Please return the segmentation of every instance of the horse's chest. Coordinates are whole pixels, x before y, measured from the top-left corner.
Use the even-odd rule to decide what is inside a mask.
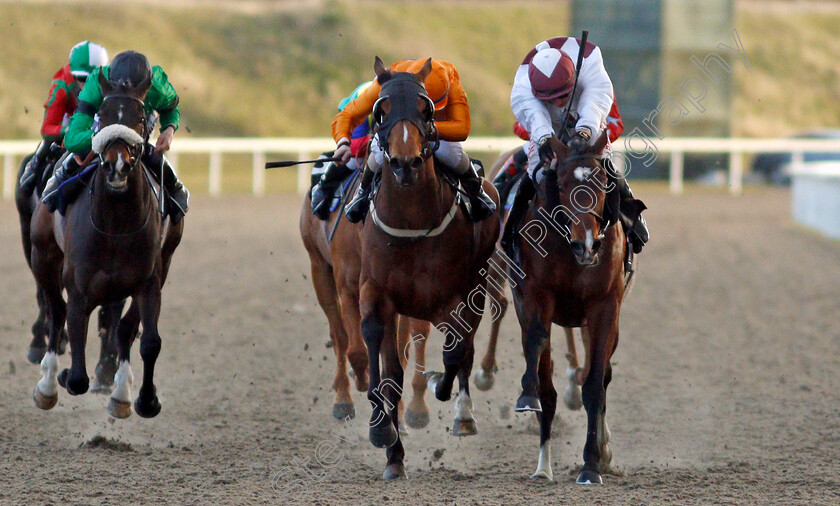
[[[117,298],[123,298],[133,294],[152,275],[157,255],[137,254],[154,246],[145,242],[126,240],[118,243],[92,243],[87,247],[70,252],[70,257],[75,268],[73,270],[74,284],[91,298],[113,298],[115,293]]]

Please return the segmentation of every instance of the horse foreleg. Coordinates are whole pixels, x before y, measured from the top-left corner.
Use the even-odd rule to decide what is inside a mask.
[[[426,371],[425,352],[426,343],[431,329],[431,324],[425,321],[413,319],[408,320],[408,332],[411,337],[409,342],[405,344],[403,353],[407,358],[409,345],[413,343],[414,355],[414,372],[411,383],[413,392],[412,398],[406,410],[405,421],[409,427],[417,429],[427,427],[429,420],[429,408],[425,400],[425,393],[427,389],[427,383],[424,373]]]
[[[489,390],[493,387],[495,378],[495,372],[498,370],[496,358],[496,349],[501,323],[506,313],[508,305],[508,300],[505,295],[504,288],[506,281],[504,275],[496,269],[490,268],[487,273],[488,280],[487,285],[488,292],[495,292],[495,295],[490,294],[491,300],[497,301],[499,305],[499,313],[494,315],[491,325],[489,340],[487,349],[480,364],[480,368],[476,372],[473,379],[476,386],[479,390],[485,391]]]
[[[116,332],[126,300],[119,302],[102,306],[98,312],[98,331],[101,342],[99,359],[96,367],[94,381],[91,387],[91,392],[109,394],[114,383],[114,377],[117,370],[117,351]]]
[[[539,379],[538,374],[538,369],[540,357],[550,341],[551,316],[553,312],[553,300],[545,294],[539,294],[526,298],[523,294],[524,307],[530,309],[529,313],[519,315],[523,349],[526,363],[526,369],[521,381],[522,393],[517,401],[515,408],[516,412],[533,411],[540,412],[542,409],[538,394]]]
[[[43,295],[44,309],[47,318],[49,337],[46,352],[41,361],[42,376],[33,392],[33,396],[36,406],[42,409],[51,409],[57,402],[58,373],[60,365],[58,359],[59,346],[66,318],[66,304],[62,296],[62,287],[61,274],[63,254],[55,242],[49,220],[52,216],[42,212],[34,238],[31,260],[32,271],[38,284],[39,290]]]
[[[580,368],[577,355],[573,329],[569,327],[563,327],[566,336],[567,350],[566,357],[569,365],[566,370],[568,385],[564,394],[564,402],[568,409],[573,410],[579,410],[582,406],[582,394],[581,387],[582,383],[579,379]]]
[[[27,355],[28,361],[34,364],[40,363],[46,352],[47,346],[46,340],[48,333],[47,319],[45,307],[46,303],[42,288],[39,286],[36,291],[36,300],[38,305],[39,311],[38,317],[31,327],[32,338]]]
[[[90,313],[93,309],[88,307],[86,297],[75,289],[69,289],[68,293],[67,312],[67,329],[70,340],[71,368],[62,370],[58,378],[59,383],[72,395],[80,395],[86,393],[89,387],[89,379],[86,369],[86,359],[85,354],[87,333]]]
[[[608,430],[605,419],[606,403],[606,394],[605,381],[611,353],[618,336],[618,303],[612,301],[595,306],[586,316],[589,324],[589,341],[587,362],[590,366],[587,376],[582,388],[584,408],[587,414],[587,436],[584,448],[584,466],[576,481],[580,484],[598,484],[603,483],[601,476],[601,461],[604,456],[603,448],[606,444]]]
[[[114,378],[114,385],[113,392],[109,400],[108,411],[115,418],[127,418],[131,413],[131,386],[134,380],[130,362],[130,350],[138,332],[140,319],[140,315],[138,298],[134,297],[126,313],[118,322],[116,329],[115,337],[118,355],[119,366]]]
[[[540,449],[537,469],[531,478],[544,478],[553,481],[553,472],[551,466],[551,433],[553,421],[556,411],[557,393],[553,384],[553,361],[551,357],[550,341],[545,347],[540,357],[538,369],[539,383],[538,391],[542,409],[538,414],[540,425]]]
[[[140,340],[140,355],[143,361],[143,381],[134,405],[135,412],[140,416],[146,418],[155,417],[161,410],[154,383],[154,369],[161,347],[162,341],[158,331],[158,324],[161,302],[160,270],[147,284],[139,298],[140,313],[143,327],[143,331]]]
[[[313,284],[319,304],[328,320],[330,337],[333,350],[336,356],[336,372],[333,383],[335,394],[332,415],[338,420],[348,420],[354,418],[355,410],[352,398],[350,394],[350,384],[347,372],[347,336],[342,319],[335,282],[332,269],[323,259],[316,257],[311,259],[311,271]]]
[[[473,404],[470,396],[469,385],[469,380],[474,358],[474,350],[472,338],[467,345],[469,348],[463,358],[461,367],[458,373],[459,385],[459,391],[455,403],[455,417],[452,432],[453,436],[468,436],[477,434],[477,428],[473,412]],[[475,321],[476,328],[479,321]]]
[[[370,380],[368,388],[368,399],[372,407],[371,419],[369,423],[369,439],[376,448],[385,448],[393,445],[398,440],[398,433],[388,414],[385,398],[380,392],[380,350],[387,331],[391,331],[390,339],[394,339],[395,314],[391,311],[382,311],[377,288],[370,285],[364,285],[361,290],[360,304],[362,319],[360,327],[362,335],[367,346],[370,371]]]
[[[347,357],[354,374],[355,387],[357,391],[367,391],[370,384],[368,369],[368,352],[361,330],[361,317],[359,307],[359,299],[348,286],[340,284],[338,288],[341,317],[347,337]]]
[[[381,349],[383,377],[378,389],[379,396],[384,398],[384,403],[389,412],[390,421],[397,434],[396,442],[386,448],[387,464],[383,474],[383,479],[396,479],[405,477],[404,459],[405,453],[400,437],[399,426],[400,422],[399,415],[399,407],[401,403],[404,375],[404,370],[400,354],[400,346],[396,339],[397,333],[394,325],[395,316],[391,316],[386,320],[385,331]]]

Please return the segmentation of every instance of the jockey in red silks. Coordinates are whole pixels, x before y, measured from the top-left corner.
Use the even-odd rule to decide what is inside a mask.
[[[41,131],[43,139],[25,168],[20,180],[20,189],[26,193],[31,193],[40,181],[47,161],[51,158],[58,158],[49,156],[53,151],[53,146],[60,147],[68,127],[70,118],[76,108],[78,95],[91,71],[95,68],[108,63],[107,51],[99,45],[86,40],[75,45],[70,51],[69,62],[56,72],[53,78],[48,98],[44,105],[45,111]]]
[[[540,42],[530,51],[517,69],[511,93],[511,108],[517,120],[529,134],[526,152],[529,176],[533,177],[537,167],[550,161],[555,156],[548,141],[553,136],[557,136],[575,152],[594,142],[604,130],[610,130],[610,110],[617,110],[612,83],[604,67],[601,51],[595,44],[587,43],[585,48],[581,48],[579,40],[571,37],[556,37]],[[628,217],[634,224],[627,232],[635,254],[641,251],[649,236],[644,219],[640,216]],[[610,161],[611,149],[608,141],[602,162],[615,181],[622,201],[632,199],[633,195],[623,175],[615,170]],[[519,218],[515,213],[523,213],[530,195],[517,195],[516,201],[525,200],[524,204],[515,202],[508,220]],[[584,54],[581,67],[576,77],[575,64],[581,49]],[[623,127],[620,116],[616,116],[616,131]],[[574,98],[572,94],[577,76],[577,86]]]

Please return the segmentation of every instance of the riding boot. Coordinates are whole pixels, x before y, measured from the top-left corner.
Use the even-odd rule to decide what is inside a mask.
[[[312,188],[311,195],[311,205],[313,214],[321,220],[327,220],[329,217],[331,203],[336,190],[338,189],[344,179],[351,171],[345,164],[341,164],[330,162],[321,177],[318,183]]]
[[[42,170],[48,157],[52,141],[42,141],[39,145],[32,157],[27,164],[20,178],[20,190],[25,194],[31,194],[39,183],[42,175]]]
[[[169,203],[172,207],[166,211],[174,225],[179,223],[188,210],[190,193],[179,179],[176,172],[167,159],[161,152],[155,152],[151,145],[148,143],[144,152],[143,161],[149,169],[151,173],[156,179],[160,178],[162,167],[163,177],[162,185],[167,193]]]
[[[80,165],[76,161],[74,155],[69,154],[62,164],[55,171],[53,175],[48,181],[43,191],[42,201],[45,206],[50,212],[54,212],[58,204],[58,189],[63,183],[79,173],[81,169]]]
[[[373,179],[375,173],[366,166],[365,166],[359,187],[355,196],[347,205],[345,209],[345,214],[348,220],[352,223],[357,223],[363,220],[366,216],[369,209],[368,201],[370,197]]]
[[[514,231],[518,226],[519,222],[523,219],[527,211],[531,198],[535,195],[536,191],[534,185],[529,176],[525,175],[515,196],[513,204],[505,222],[502,238],[500,242],[503,249],[510,258],[514,258],[513,245],[513,241],[516,234]]]
[[[649,239],[649,231],[643,216],[640,213],[636,216],[628,217],[633,220],[632,225],[629,231],[629,236],[634,253],[638,254]],[[632,192],[625,178],[621,177],[616,179],[623,208],[630,208],[624,203],[635,200]]]
[[[476,166],[476,162],[471,161],[469,169],[463,174],[456,176],[459,180],[470,202],[471,212],[469,217],[472,222],[478,222],[488,218],[496,211],[496,204],[492,199],[484,190],[482,186],[483,178],[479,175],[479,171]]]
[[[500,171],[493,180],[493,184],[496,188],[499,194],[502,205],[507,201],[508,192],[510,191],[509,184],[512,179],[522,170],[527,166],[527,155],[523,148],[513,153],[511,162]]]

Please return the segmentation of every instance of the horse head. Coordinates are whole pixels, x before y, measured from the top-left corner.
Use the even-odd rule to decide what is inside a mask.
[[[566,238],[579,265],[586,266],[595,264],[604,236],[604,231],[609,225],[604,218],[604,213],[607,202],[606,198],[609,179],[605,169],[599,158],[602,154],[607,142],[607,135],[605,131],[593,145],[588,145],[580,151],[574,152],[557,138],[551,140],[556,159],[545,173],[543,185],[546,198],[546,206],[551,210],[551,217],[559,215],[567,234]]]
[[[100,163],[99,170],[104,171],[105,186],[112,192],[125,192],[128,187],[128,179],[134,168],[139,166],[149,131],[146,119],[144,99],[151,85],[151,79],[147,78],[135,88],[123,83],[115,85],[111,84],[100,72],[99,83],[104,97],[98,113],[100,129],[93,137],[92,144],[93,150],[99,155]]]
[[[429,58],[418,73],[400,72],[393,72],[385,68],[381,59],[376,57],[374,67],[381,90],[379,97],[373,108],[373,118],[378,131],[379,143],[386,160],[385,164],[389,167],[399,185],[408,186],[416,182],[424,168],[433,169],[433,164],[426,164],[433,154],[433,144],[437,139],[437,131],[433,124],[434,104],[426,92],[424,82],[432,68]]]

